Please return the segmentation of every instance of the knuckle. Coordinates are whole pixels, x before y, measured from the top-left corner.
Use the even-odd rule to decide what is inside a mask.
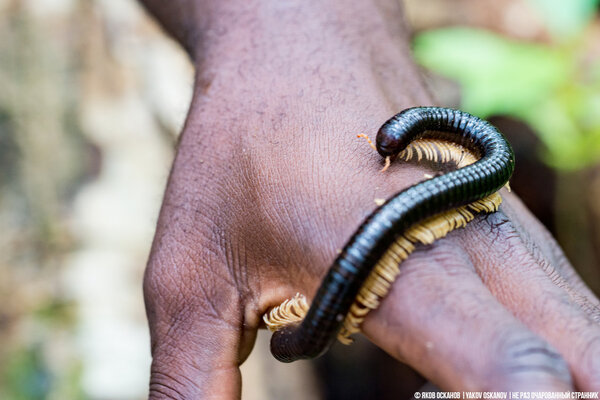
[[[524,246],[524,242],[517,228],[514,224],[506,215],[501,212],[497,212],[485,215],[481,218],[476,220],[476,224],[479,228],[481,232],[485,232],[486,236],[489,236],[489,242],[492,243],[499,253],[512,253],[516,251],[521,251],[526,250],[526,246]]]
[[[600,336],[596,335],[589,340],[582,348],[581,355],[581,366],[576,370],[581,371],[575,378],[578,388],[586,390],[600,390]]]
[[[229,398],[236,391],[235,387],[240,384],[239,366],[233,357],[219,358],[220,349],[203,348],[199,343],[188,343],[185,347],[180,343],[175,344],[162,342],[153,355],[150,373],[149,400],[163,399],[174,400],[214,398]],[[211,339],[203,338],[204,346]]]
[[[162,314],[175,303],[181,301],[181,285],[176,277],[159,263],[153,262],[149,262],[144,273],[143,286],[143,291],[145,304],[148,317],[152,321],[159,313]]]
[[[149,399],[152,400],[164,399],[171,400],[179,400],[187,398],[171,386],[167,384],[151,379],[149,389]]]
[[[471,274],[474,272],[474,267],[466,252],[460,246],[456,246],[450,239],[441,239],[431,246],[423,247],[418,247],[415,251],[402,265],[403,270],[402,275],[405,275],[412,280],[428,280],[432,279],[438,281],[442,280],[446,276],[459,276],[466,273]]]
[[[550,382],[564,386],[571,386],[572,383],[568,365],[561,355],[549,344],[540,338],[529,332],[520,332],[512,333],[500,332],[505,335],[500,339],[500,344],[497,349],[498,353],[496,369],[496,373],[502,375],[510,382],[525,382],[542,387]]]
[[[148,265],[144,278],[143,289],[147,315],[150,325],[152,344],[152,350],[159,345],[159,339],[164,342],[175,341],[182,336],[190,334],[200,326],[216,326],[223,330],[238,331],[243,321],[242,309],[243,303],[237,288],[226,279],[221,277],[216,277],[212,274],[205,274],[202,279],[193,278],[180,271],[172,271],[159,263],[152,262]]]
[[[153,370],[150,377],[149,392],[149,399],[152,400],[180,400],[193,398],[193,391],[198,388],[194,387],[192,382],[188,382],[188,386],[184,385],[182,381],[183,378],[178,378],[173,375]]]

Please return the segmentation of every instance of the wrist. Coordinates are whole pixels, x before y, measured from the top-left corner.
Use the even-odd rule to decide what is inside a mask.
[[[388,99],[400,106],[409,104],[404,97],[413,97],[413,104],[424,104],[430,102],[419,81],[414,79],[418,74],[409,54],[401,9],[396,1],[383,0],[378,2],[301,2],[287,1],[285,5],[274,5],[270,2],[245,1],[241,2],[219,2],[198,24],[200,31],[195,34],[193,57],[198,72],[197,91],[200,95],[210,91],[235,89],[244,95],[244,99],[294,93],[291,91],[309,93],[313,87],[317,93],[324,87],[330,87],[337,94],[357,94],[364,84],[374,85]]]
[[[366,1],[350,3],[344,0],[333,0],[325,2],[310,0],[287,0],[283,2],[278,0],[235,0],[224,2],[218,2],[197,0],[187,7],[189,20],[197,21],[187,28],[194,34],[187,36],[195,42],[189,43],[190,47],[195,47],[199,61],[206,57],[203,52],[213,46],[227,42],[251,44],[250,51],[263,46],[273,49],[278,48],[280,43],[284,48],[304,46],[308,43],[326,47],[333,38],[367,44],[371,47],[379,45],[383,36],[399,36],[403,30],[401,5],[395,0]]]

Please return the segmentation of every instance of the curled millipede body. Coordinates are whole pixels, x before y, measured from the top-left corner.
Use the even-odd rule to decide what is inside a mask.
[[[377,151],[384,157],[399,155],[412,141],[432,139],[456,143],[478,157],[477,161],[451,172],[421,182],[398,193],[374,211],[357,230],[333,263],[321,284],[310,307],[301,321],[297,318],[275,331],[271,340],[271,352],[279,361],[290,362],[298,359],[318,357],[331,345],[339,333],[344,337],[355,331],[353,327],[359,322],[344,322],[356,299],[361,294],[361,288],[390,246],[407,241],[404,246],[411,248],[410,238],[418,236],[413,232],[425,229],[415,225],[427,220],[431,226],[431,217],[458,207],[465,216],[469,211],[462,206],[469,205],[475,211],[493,211],[498,205],[493,206],[469,204],[486,198],[506,184],[514,169],[514,155],[510,146],[500,132],[488,122],[458,110],[433,107],[417,107],[405,110],[389,120],[379,129],[376,140]],[[363,299],[363,303],[372,303],[372,307],[353,309],[361,320],[369,309],[377,306],[379,300]],[[396,272],[386,270],[385,265],[381,270],[387,281],[395,277]],[[442,227],[447,231],[453,229],[457,222],[449,222],[449,227]],[[399,263],[404,257],[392,257],[391,262]],[[379,288],[383,296],[387,290]],[[434,148],[424,152],[435,152]],[[432,238],[441,236],[433,234]]]

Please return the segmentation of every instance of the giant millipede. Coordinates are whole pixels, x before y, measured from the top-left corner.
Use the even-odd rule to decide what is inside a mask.
[[[376,308],[398,273],[398,264],[408,256],[417,242],[430,243],[473,219],[473,212],[491,212],[497,210],[502,198],[495,192],[507,183],[514,169],[514,153],[503,135],[491,124],[470,114],[455,109],[432,107],[417,107],[404,110],[384,123],[377,133],[376,149],[383,157],[422,158],[444,162],[453,161],[458,169],[416,184],[398,193],[376,209],[359,227],[332,264],[309,307],[305,299],[299,295],[274,309],[263,318],[269,327],[275,331],[271,339],[271,353],[280,361],[289,362],[299,359],[316,357],[325,352],[337,337],[344,342],[349,341],[349,335],[359,331],[360,324],[370,309]]]

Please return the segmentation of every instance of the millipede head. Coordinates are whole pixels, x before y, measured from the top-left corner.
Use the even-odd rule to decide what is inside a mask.
[[[406,135],[404,131],[405,131],[403,122],[397,120],[395,116],[387,121],[377,132],[376,141],[376,148],[380,155],[384,157],[392,156],[399,153],[407,147],[411,140],[411,138]]]

